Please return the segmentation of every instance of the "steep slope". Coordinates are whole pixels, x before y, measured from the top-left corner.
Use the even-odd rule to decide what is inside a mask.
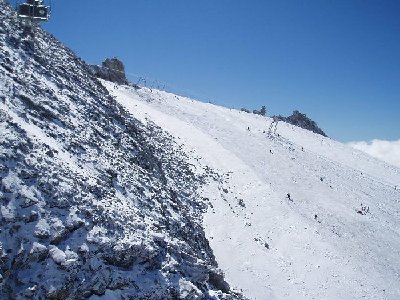
[[[119,87],[103,82],[117,101],[127,108],[131,114],[149,124],[155,123],[171,133],[187,152],[192,153],[193,165],[211,167],[224,180],[220,181],[209,181],[202,191],[204,197],[209,199],[210,205],[204,221],[208,237],[219,264],[226,274],[228,281],[251,299],[400,299],[400,192],[394,188],[400,184],[400,170],[340,143],[280,121],[276,135],[267,135],[271,119],[196,101],[156,90]]]
[[[231,291],[220,272],[202,226],[202,214],[206,208],[206,204],[197,191],[212,173],[189,164],[185,153],[169,136],[156,126],[149,124],[144,125],[126,112],[91,73],[87,65],[47,33],[36,27],[31,32],[21,29],[13,9],[0,2],[0,226],[0,299],[78,299],[101,296],[120,299],[190,299],[194,298],[217,299],[242,299]]]

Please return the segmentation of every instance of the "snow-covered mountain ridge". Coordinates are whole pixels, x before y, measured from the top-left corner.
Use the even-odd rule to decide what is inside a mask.
[[[207,165],[226,179],[219,183],[211,182],[203,188],[203,197],[210,199],[210,206],[204,220],[206,231],[217,260],[229,283],[251,299],[398,299],[400,295],[400,194],[398,188],[400,181],[400,170],[340,143],[283,122],[278,123],[277,135],[267,135],[272,119],[196,101],[161,91],[143,88],[139,90],[103,82],[115,99],[134,116],[146,123],[159,125],[173,135],[187,153],[192,153],[193,163],[199,167]]]
[[[21,28],[14,11],[2,2],[0,6],[0,255],[0,299],[81,299],[101,297],[107,299],[243,299],[240,295],[232,292],[222,276],[202,226],[202,217],[208,202],[199,196],[199,189],[206,181],[218,176],[206,168],[200,170],[189,162],[189,157],[169,135],[153,124],[144,124],[134,118],[118,103],[114,100],[100,82],[92,76],[88,66],[49,34],[36,27],[29,33]]]

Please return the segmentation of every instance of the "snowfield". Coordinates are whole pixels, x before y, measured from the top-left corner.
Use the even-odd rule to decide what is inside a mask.
[[[202,196],[209,201],[209,208],[203,219],[206,233],[220,268],[224,271],[228,283],[251,299],[400,299],[400,170],[343,144],[285,123],[279,122],[276,135],[267,133],[272,119],[193,100],[157,90],[119,86],[103,81],[110,94],[136,118],[147,124],[154,123],[170,133],[189,155],[199,173],[206,166],[216,172],[216,180],[210,180],[202,189]]]

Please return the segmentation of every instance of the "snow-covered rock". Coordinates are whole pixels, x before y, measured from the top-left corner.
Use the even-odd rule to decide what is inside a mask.
[[[89,69],[94,76],[119,84],[128,84],[128,80],[126,79],[125,70],[123,63],[119,59],[115,58],[110,58],[112,59],[107,59],[103,62],[101,66],[93,65],[89,65]]]
[[[21,27],[14,11],[4,3],[0,3],[0,246],[0,299],[79,299],[111,296],[120,299],[166,299],[192,295],[206,300],[219,291],[218,284],[212,277],[218,266],[202,226],[202,215],[208,206],[199,194],[199,190],[208,176],[196,174],[188,156],[172,138],[160,128],[151,124],[144,124],[131,116],[110,94],[90,71],[89,66],[49,34],[35,26],[29,31]],[[217,298],[224,299],[243,299],[239,295],[225,288]]]

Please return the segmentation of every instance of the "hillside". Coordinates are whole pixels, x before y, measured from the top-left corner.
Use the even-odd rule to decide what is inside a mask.
[[[31,35],[21,28],[12,9],[0,2],[0,299],[311,299],[400,299],[400,190],[400,170],[340,143],[284,122],[278,122],[276,134],[268,134],[272,119],[193,100],[166,92],[112,83],[94,77],[94,70],[52,36],[35,26]]]
[[[147,124],[156,124],[169,132],[192,158],[192,163],[200,169],[208,165],[224,180],[220,182],[211,181],[202,188],[202,195],[211,201],[203,223],[211,246],[218,262],[232,286],[251,299],[398,299],[400,295],[400,192],[394,188],[400,184],[400,170],[333,140],[280,121],[275,135],[267,135],[271,119],[186,98],[160,91],[145,88],[137,89],[125,86],[116,87],[104,81],[103,83],[118,102],[122,105],[135,117]]]
[[[22,29],[13,10],[1,1],[0,6],[0,133],[0,299],[95,299],[99,297],[121,299],[243,299],[233,292],[224,280],[202,226],[202,216],[208,204],[199,195],[200,186],[217,175],[206,169],[198,170],[189,161],[189,157],[171,136],[153,124],[144,124],[131,116],[108,92],[93,75],[88,65],[49,34],[36,27],[30,32]]]

